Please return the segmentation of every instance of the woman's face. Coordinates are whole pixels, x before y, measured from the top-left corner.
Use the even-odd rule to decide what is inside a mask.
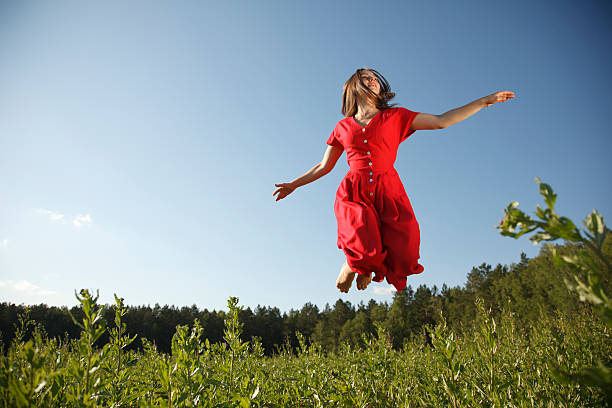
[[[371,90],[376,94],[379,94],[381,89],[380,84],[376,76],[370,71],[362,71],[360,74],[360,78],[363,83]]]

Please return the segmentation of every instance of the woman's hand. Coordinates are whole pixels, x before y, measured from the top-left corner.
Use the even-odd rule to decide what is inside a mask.
[[[284,198],[294,191],[295,187],[290,183],[279,183],[281,184],[274,184],[276,185],[274,186],[279,187],[274,191],[273,196],[278,194],[275,201],[277,201]]]
[[[277,201],[285,197],[291,193],[297,188],[312,182],[329,173],[334,166],[343,151],[343,147],[333,146],[328,146],[324,154],[323,160],[315,165],[308,171],[299,177],[289,183],[274,184],[278,188],[274,191],[273,196],[278,194],[275,201]]]
[[[485,97],[484,100],[485,106],[487,107],[494,104],[498,102],[504,102],[515,97],[514,92],[510,91],[500,91]]]

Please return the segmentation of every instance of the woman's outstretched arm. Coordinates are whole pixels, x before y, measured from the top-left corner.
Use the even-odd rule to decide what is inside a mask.
[[[288,183],[284,183],[274,184],[277,188],[272,195],[277,195],[276,200],[277,201],[285,197],[291,193],[297,188],[312,182],[329,173],[334,167],[338,159],[344,150],[340,147],[334,146],[328,146],[324,154],[324,156],[321,162],[317,164],[301,176]]]
[[[451,110],[440,115],[435,115],[424,113],[419,113],[412,122],[411,129],[416,130],[441,129],[457,123],[465,119],[474,114],[483,108],[499,102],[504,102],[515,97],[514,92],[510,91],[500,91],[478,99],[464,106]]]

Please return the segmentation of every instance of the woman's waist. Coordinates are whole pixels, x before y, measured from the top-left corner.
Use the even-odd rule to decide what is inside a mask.
[[[378,175],[382,175],[391,172],[397,174],[396,169],[392,166],[380,166],[368,165],[366,162],[366,166],[350,166],[347,175],[351,174],[358,175],[373,176]]]
[[[350,158],[347,162],[351,170],[358,171],[373,171],[378,173],[387,171],[393,168],[394,160],[386,160],[378,158],[372,157],[360,157],[358,158]]]

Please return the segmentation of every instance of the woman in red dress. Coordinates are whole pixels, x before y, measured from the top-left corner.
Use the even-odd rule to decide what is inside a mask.
[[[384,278],[398,290],[406,288],[406,276],[423,272],[423,267],[418,263],[419,255],[420,233],[410,202],[398,175],[393,166],[399,145],[417,130],[441,129],[464,120],[484,107],[513,98],[515,93],[508,91],[500,91],[476,100],[466,105],[439,115],[415,112],[407,109],[390,105],[389,101],[395,96],[385,78],[373,69],[358,69],[344,85],[342,112],[346,118],[337,123],[327,141],[328,146],[322,161],[300,177],[288,183],[274,184],[277,188],[274,192],[277,201],[287,196],[297,188],[316,180],[332,170],[343,151],[347,151],[347,159],[350,169],[337,190],[334,209],[338,225],[338,246],[346,254],[346,261],[342,266],[335,286],[342,292],[348,292],[354,278],[357,273],[357,289],[364,290],[372,280],[379,282]]]

